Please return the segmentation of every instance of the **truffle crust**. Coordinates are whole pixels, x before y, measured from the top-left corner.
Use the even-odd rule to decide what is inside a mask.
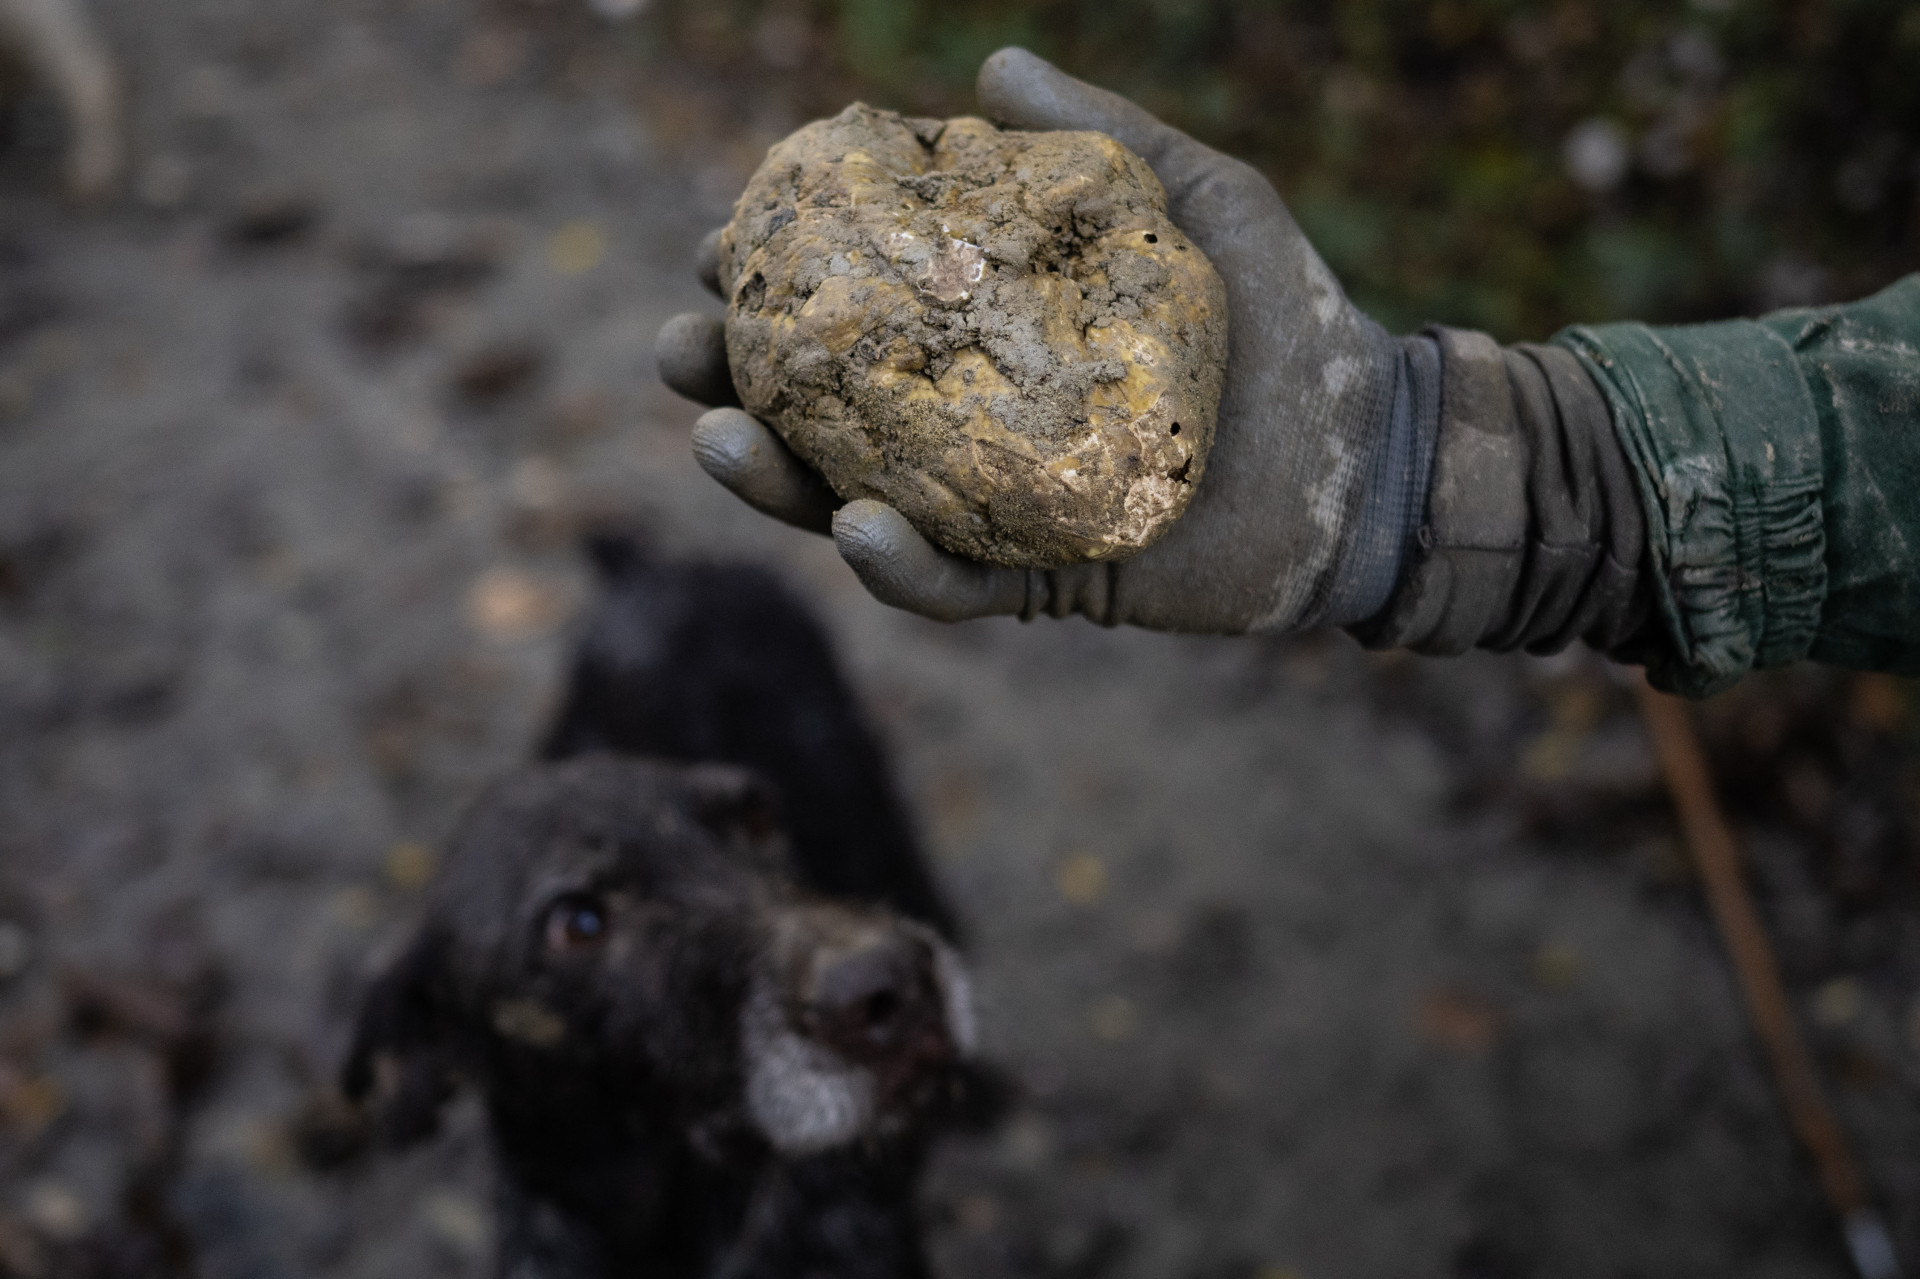
[[[1005,132],[980,119],[921,120],[856,104],[777,143],[743,192],[719,245],[728,355],[742,405],[765,420],[846,499],[875,498],[894,506],[935,543],[964,556],[1031,569],[1129,557],[1163,533],[1184,509],[1202,476],[1213,433],[1227,353],[1226,289],[1209,261],[1168,219],[1165,192],[1145,161],[1099,132]]]

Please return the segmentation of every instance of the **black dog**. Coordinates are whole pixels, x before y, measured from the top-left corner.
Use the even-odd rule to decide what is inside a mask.
[[[769,572],[746,565],[663,565],[649,562],[629,538],[594,538],[588,548],[608,592],[589,622],[575,659],[568,694],[541,754],[550,760],[597,752],[747,766],[777,786],[798,876],[813,891],[836,898],[890,907],[955,938],[955,922],[928,873],[876,742],[863,723],[818,622]]]
[[[464,1081],[485,1096],[500,1170],[499,1275],[519,1279],[647,1275],[670,1279],[905,1279],[926,1274],[913,1199],[929,1137],[963,1105],[972,1033],[965,977],[936,927],[949,918],[913,845],[899,805],[816,624],[771,578],[752,569],[650,566],[622,542],[595,550],[611,590],[588,628],[566,707],[546,747],[551,761],[516,774],[484,795],[459,829],[418,937],[370,991],[342,1081],[349,1097],[368,1103],[390,1139],[406,1141],[431,1132],[439,1105]],[[624,758],[604,751],[645,751],[667,759]]]

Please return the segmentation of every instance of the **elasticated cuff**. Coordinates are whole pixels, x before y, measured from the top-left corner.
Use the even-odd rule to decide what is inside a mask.
[[[1440,352],[1440,417],[1437,448],[1416,552],[1383,615],[1353,630],[1371,647],[1406,647],[1431,655],[1455,656],[1478,645],[1507,619],[1524,560],[1528,519],[1526,484],[1527,450],[1516,417],[1499,346],[1484,334],[1436,327],[1429,330]]]
[[[1350,630],[1368,647],[1405,647],[1426,654],[1453,655],[1475,648],[1553,653],[1578,637],[1610,652],[1629,642],[1641,629],[1648,607],[1639,579],[1645,541],[1638,498],[1601,392],[1570,353],[1555,347],[1525,346],[1503,349],[1484,333],[1435,327],[1429,330],[1440,357],[1437,444],[1416,546],[1385,610]]]
[[[1402,566],[1415,549],[1415,536],[1425,507],[1438,431],[1440,392],[1440,357],[1437,343],[1425,334],[1397,340],[1395,390],[1384,437],[1378,445],[1357,518],[1348,537],[1323,620],[1326,625],[1349,626],[1377,614],[1388,602],[1401,575]]]
[[[1633,462],[1648,526],[1649,582],[1667,643],[1644,646],[1639,653],[1655,686],[1700,698],[1729,686],[1749,669],[1785,664],[1805,656],[1818,630],[1826,586],[1820,435],[1815,407],[1789,343],[1758,323],[1732,322],[1658,329],[1636,324],[1574,327],[1553,339],[1576,355],[1606,397],[1620,442]]]

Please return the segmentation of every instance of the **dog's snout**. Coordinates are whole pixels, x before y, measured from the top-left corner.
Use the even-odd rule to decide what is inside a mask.
[[[893,928],[873,931],[850,944],[824,947],[814,955],[805,1001],[815,1034],[850,1060],[882,1068],[884,1074],[900,1076],[954,1057],[956,1036],[949,1022],[933,945],[909,933]]]

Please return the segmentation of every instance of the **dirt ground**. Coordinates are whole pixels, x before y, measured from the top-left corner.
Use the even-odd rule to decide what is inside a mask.
[[[583,521],[631,520],[664,552],[774,563],[828,618],[970,931],[988,1049],[1024,1088],[1003,1131],[947,1149],[927,1190],[927,1216],[941,1275],[1062,1279],[1496,1279],[1658,1276],[1837,1279],[1849,1270],[1810,1173],[1791,1143],[1668,819],[1648,750],[1620,681],[1589,659],[1371,659],[1339,636],[1280,643],[1167,637],[1070,623],[933,625],[872,604],[825,544],[748,513],[696,470],[684,440],[695,410],[655,384],[651,338],[665,316],[706,304],[685,264],[765,144],[796,123],[750,80],[704,80],[636,23],[613,29],[572,0],[100,0],[101,19],[132,74],[136,174],[124,201],[79,214],[53,200],[56,117],[30,96],[0,163],[0,1274],[253,1278],[483,1275],[488,1249],[487,1165],[473,1107],[458,1107],[439,1141],[401,1156],[328,1149],[305,1119],[334,1071],[361,976],[406,925],[438,842],[478,785],[525,758],[552,700],[572,618],[590,589],[573,543]],[[1920,976],[1905,686],[1802,672],[1749,684],[1706,721],[1803,1018],[1908,1262],[1920,1265]]]

